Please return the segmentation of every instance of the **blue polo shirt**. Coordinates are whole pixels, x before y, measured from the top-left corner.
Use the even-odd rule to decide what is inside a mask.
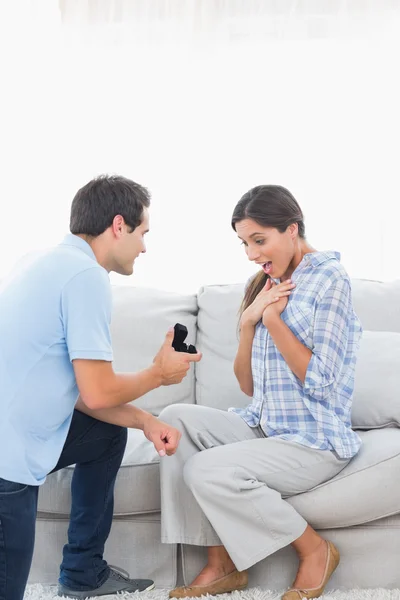
[[[107,271],[99,265],[89,244],[71,233],[55,248],[21,261],[12,274],[0,287],[0,477],[11,481],[39,486],[57,463],[67,436],[78,394],[72,363],[73,359],[88,359],[113,361],[110,332],[111,310],[111,288]]]

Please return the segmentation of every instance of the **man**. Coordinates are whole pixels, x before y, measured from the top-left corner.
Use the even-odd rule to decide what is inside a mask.
[[[179,431],[129,403],[159,386],[181,383],[192,363],[202,356],[175,352],[172,347],[173,327],[169,330],[162,346],[151,365],[145,370],[130,374],[115,374],[112,364],[113,357],[110,338],[111,294],[108,272],[131,275],[136,258],[146,251],[144,237],[149,228],[149,195],[146,189],[126,178],[102,176],[90,182],[77,192],[72,204],[69,235],[56,248],[21,263],[0,291],[0,600],[19,600],[23,598],[33,553],[38,487],[51,472],[76,463],[72,481],[72,503],[68,540],[64,548],[59,581],[59,595],[79,598],[153,589],[152,580],[131,580],[107,565],[103,558],[104,546],[112,524],[114,484],[123,456],[127,438],[127,427],[142,429],[161,456],[174,454],[179,442]]]

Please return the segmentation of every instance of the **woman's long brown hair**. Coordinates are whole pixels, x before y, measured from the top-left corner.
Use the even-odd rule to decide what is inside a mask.
[[[266,284],[269,276],[262,271],[259,271],[250,281],[245,291],[244,297],[241,304],[239,311],[239,318],[244,311],[252,304],[256,297],[260,292]]]

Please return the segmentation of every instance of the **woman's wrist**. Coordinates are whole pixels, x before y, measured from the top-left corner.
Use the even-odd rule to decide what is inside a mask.
[[[240,331],[246,331],[246,330],[250,331],[255,329],[255,324],[251,322],[247,317],[243,318],[243,314],[242,317],[240,320]]]
[[[263,314],[263,324],[267,327],[269,323],[274,323],[281,320],[281,314],[279,313],[275,310],[270,310],[266,309]]]

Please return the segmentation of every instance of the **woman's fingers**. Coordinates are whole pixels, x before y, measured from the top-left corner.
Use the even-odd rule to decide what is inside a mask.
[[[274,300],[289,296],[292,292],[292,290],[284,291],[279,291],[277,290],[273,297]]]
[[[276,289],[276,293],[285,293],[285,295],[289,295],[293,290],[296,286],[296,284],[292,283],[291,280],[287,280],[284,282],[278,284],[269,277],[264,287],[259,294],[260,299],[264,294],[272,289]]]

